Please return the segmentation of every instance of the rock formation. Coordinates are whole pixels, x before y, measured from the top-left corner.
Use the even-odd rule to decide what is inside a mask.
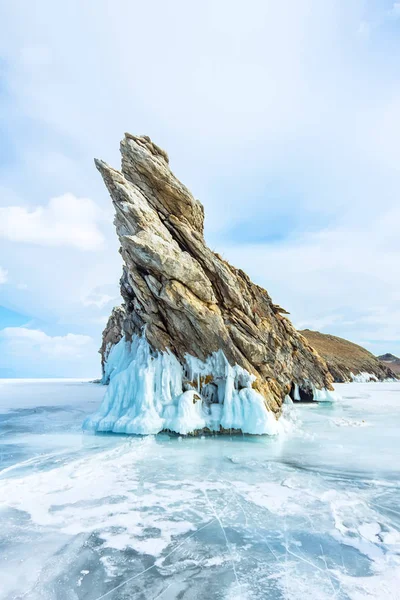
[[[383,355],[381,355],[377,357],[380,362],[383,363],[385,367],[389,367],[391,371],[395,373],[397,377],[400,377],[400,358],[390,353],[386,353]]]
[[[381,381],[385,379],[397,378],[391,363],[384,364],[371,353],[362,347],[347,340],[335,336],[306,329],[300,332],[325,360],[335,382],[366,381]]]
[[[238,411],[247,397],[250,404],[261,399],[266,412],[272,411],[278,415],[285,396],[290,394],[298,399],[322,399],[329,396],[328,390],[332,390],[332,379],[325,362],[284,316],[285,310],[274,304],[266,291],[252,282],[243,271],[235,268],[207,247],[203,235],[204,207],[170,171],[168,155],[146,136],[138,137],[127,134],[121,143],[122,164],[120,172],[98,159],[95,163],[105,182],[115,207],[115,224],[120,243],[124,266],[121,281],[121,292],[124,304],[113,311],[104,333],[101,351],[105,383],[120,369],[119,361],[133,362],[115,348],[144,336],[148,345],[149,357],[173,356],[182,372],[178,392],[197,392],[192,402],[201,401],[204,410],[210,412],[210,405],[230,403],[232,394]],[[102,429],[121,430],[105,416],[111,409],[112,401],[102,408]],[[126,396],[130,394],[128,385],[120,395],[125,408],[117,411],[121,420],[127,405],[137,401],[132,396],[128,402]],[[240,419],[224,418],[220,424],[239,429]],[[221,396],[221,379],[232,380],[229,395],[225,381]],[[169,404],[177,409],[180,400],[169,399]],[[99,428],[99,418],[88,424],[94,429]],[[141,367],[136,365],[136,377],[141,377]],[[163,396],[161,392],[157,397],[163,403]],[[134,411],[138,418],[138,407]]]

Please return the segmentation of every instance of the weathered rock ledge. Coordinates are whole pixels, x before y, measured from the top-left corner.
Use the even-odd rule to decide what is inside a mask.
[[[234,389],[238,392],[248,385],[262,395],[265,407],[278,414],[286,395],[307,400],[324,396],[319,390],[332,390],[332,379],[325,362],[301,335],[296,331],[280,306],[273,303],[266,290],[253,283],[243,271],[235,268],[207,247],[203,236],[204,222],[204,208],[170,170],[168,156],[146,136],[139,137],[127,134],[121,143],[122,164],[120,172],[99,159],[95,161],[111,196],[115,209],[115,224],[120,243],[124,266],[120,284],[124,304],[114,309],[104,332],[101,350],[103,370],[112,348],[123,338],[128,342],[139,336],[145,336],[153,356],[168,352],[178,360],[183,369],[182,392],[195,389],[206,404],[222,402],[212,372],[192,382],[193,370],[188,367],[188,356],[208,364],[210,357],[222,352],[228,364],[239,369],[234,377]],[[242,374],[250,374],[250,379],[244,384]],[[106,382],[110,375],[106,368],[103,375]]]

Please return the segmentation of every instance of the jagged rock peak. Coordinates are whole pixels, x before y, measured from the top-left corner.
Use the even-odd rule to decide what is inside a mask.
[[[121,142],[120,149],[122,157],[121,174],[125,179],[142,192],[150,206],[158,212],[160,217],[164,219],[172,215],[184,220],[198,232],[202,234],[204,225],[204,210],[202,205],[190,192],[173,174],[169,167],[169,161],[167,153],[152,142],[148,136],[137,137],[126,133],[124,138]],[[95,164],[103,176],[108,187],[111,179],[116,177],[116,171],[101,161],[95,159]],[[117,200],[108,188],[114,202]],[[110,176],[106,177],[108,169]]]
[[[138,144],[143,146],[147,148],[155,157],[161,157],[169,165],[169,158],[167,152],[161,148],[152,141],[149,136],[145,135],[141,136],[135,136],[129,133],[125,133],[125,139],[130,139]]]
[[[121,172],[99,160],[95,161],[108,189],[115,208],[115,225],[121,245],[120,251],[124,262],[121,289],[124,305],[113,313],[105,330],[101,352],[104,363],[110,350],[123,335],[128,342],[134,336],[145,336],[154,354],[168,350],[185,366],[188,355],[205,362],[214,352],[222,351],[229,364],[246,370],[254,380],[252,386],[261,393],[268,407],[278,413],[285,397],[298,386],[308,399],[316,389],[332,389],[332,379],[324,361],[284,316],[285,310],[273,303],[266,290],[253,283],[243,271],[235,268],[207,247],[203,236],[204,212],[202,205],[171,171],[167,154],[147,137],[126,134],[120,145],[122,159]]]

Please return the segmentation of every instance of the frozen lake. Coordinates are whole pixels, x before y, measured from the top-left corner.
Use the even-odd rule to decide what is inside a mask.
[[[82,420],[97,408],[104,393],[103,386],[72,380],[0,380],[0,599],[56,600],[191,599],[292,599],[323,600],[400,599],[400,383],[337,385],[341,400],[334,404],[297,405],[290,411],[288,432],[280,437],[220,437],[197,439],[160,436],[147,438],[81,433]]]

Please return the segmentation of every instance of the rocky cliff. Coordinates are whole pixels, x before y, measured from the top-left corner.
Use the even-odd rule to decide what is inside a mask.
[[[365,348],[341,338],[331,335],[309,330],[308,329],[300,332],[325,360],[332,375],[335,382],[364,381],[380,381],[390,378],[396,378],[396,375],[390,364],[384,364]]]
[[[103,336],[102,355],[105,383],[120,369],[119,362],[126,360],[130,365],[134,359],[114,349],[144,336],[150,357],[173,356],[182,370],[177,392],[197,391],[193,403],[200,399],[205,412],[210,412],[213,404],[226,405],[221,410],[226,413],[228,404],[234,402],[236,411],[244,410],[245,397],[249,410],[256,397],[266,410],[279,414],[284,397],[289,394],[299,399],[324,399],[332,388],[332,379],[325,363],[304,337],[297,332],[284,314],[285,310],[273,303],[267,291],[252,282],[243,271],[235,268],[207,247],[204,238],[204,210],[202,205],[172,173],[167,154],[146,136],[138,137],[126,133],[121,145],[122,164],[120,172],[98,159],[95,163],[108,189],[115,208],[115,224],[120,243],[124,266],[121,281],[121,292],[124,304],[113,311]],[[241,420],[227,417],[221,421],[220,427],[236,424],[238,430]],[[102,428],[115,427],[103,414]],[[168,403],[179,411],[179,402],[169,399]],[[127,389],[121,394],[121,403],[126,402]],[[157,391],[156,398],[163,398],[162,392]],[[140,369],[137,365],[136,377],[140,376]],[[102,414],[111,409],[103,406]],[[166,407],[159,407],[157,414]]]
[[[381,355],[377,357],[380,362],[384,364],[385,367],[387,367],[397,375],[397,377],[400,377],[400,359],[396,356],[390,353],[386,353],[383,355]]]

